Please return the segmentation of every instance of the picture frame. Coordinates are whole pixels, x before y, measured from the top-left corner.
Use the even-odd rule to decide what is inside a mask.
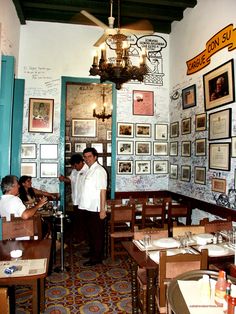
[[[103,156],[99,156],[97,160],[99,164],[103,166]]]
[[[207,116],[206,113],[203,113],[195,115],[195,130],[196,132],[205,131],[207,128],[207,118],[206,120]]]
[[[206,138],[202,138],[200,139],[196,139],[195,142],[195,156],[205,156],[206,154]]]
[[[43,159],[57,159],[58,157],[58,145],[56,144],[40,144],[40,158]]]
[[[151,142],[147,141],[137,141],[135,147],[135,151],[136,155],[151,155]]]
[[[91,147],[95,148],[97,152],[97,153],[102,154],[103,152],[103,143],[91,143]]]
[[[168,143],[164,142],[153,142],[153,155],[160,156],[167,156],[168,154]]]
[[[170,142],[169,155],[172,156],[178,156],[178,142],[176,141],[174,142]]]
[[[21,159],[36,159],[36,144],[34,143],[22,143],[21,148]]]
[[[117,163],[117,174],[128,175],[134,174],[133,173],[133,161],[131,160],[118,160]]]
[[[74,149],[75,153],[83,153],[84,150],[87,146],[88,145],[84,142],[80,143],[75,143],[74,145]]]
[[[230,137],[231,137],[231,107],[227,109],[223,110],[212,113],[209,114],[209,140],[213,140],[226,139]]]
[[[181,181],[183,181],[190,182],[191,176],[191,166],[187,165],[182,165],[181,168]]]
[[[67,168],[71,167],[70,161],[71,159],[71,157],[66,156],[65,159],[65,167]]]
[[[117,141],[117,154],[120,155],[133,155],[134,153],[134,142],[132,141]]]
[[[29,111],[28,128],[28,132],[37,133],[52,133],[53,131],[53,126],[54,104],[54,99],[36,98],[29,98]]]
[[[150,174],[151,174],[151,161],[149,160],[136,160],[135,163],[135,174],[139,175]]]
[[[219,170],[230,171],[230,152],[231,150],[230,143],[226,142],[219,142],[215,143],[209,143],[209,168],[212,169]]]
[[[205,185],[206,183],[206,167],[202,167],[196,166],[194,168],[194,182],[197,184]]]
[[[168,124],[155,124],[155,128],[154,137],[155,140],[160,140],[167,141],[168,139]]]
[[[112,138],[112,131],[111,130],[107,130],[106,133],[106,138],[107,140],[111,140]]]
[[[172,179],[177,180],[178,178],[178,165],[174,164],[170,164],[170,179]]]
[[[149,91],[133,90],[133,115],[153,116],[154,114],[154,93],[153,91]]]
[[[51,163],[41,162],[40,165],[40,177],[43,178],[57,178],[58,176],[58,163]]]
[[[67,153],[71,153],[71,143],[70,142],[66,142],[65,145],[65,152]]]
[[[191,117],[183,119],[182,118],[181,125],[181,134],[183,135],[192,133],[191,132]]]
[[[153,160],[153,174],[167,174],[168,172],[168,160]]]
[[[106,159],[106,163],[107,167],[111,167],[111,156],[107,156]]]
[[[212,178],[212,191],[221,193],[225,193],[226,191],[226,179],[220,178]]]
[[[147,138],[151,137],[151,124],[141,123],[136,123],[136,126],[135,131],[136,129],[135,136],[138,137],[143,137]]]
[[[179,136],[179,122],[177,121],[170,124],[170,138],[174,138]]]
[[[191,155],[191,141],[182,141],[181,146],[181,156],[186,157],[190,157]]]
[[[236,158],[236,137],[232,137],[231,142],[231,156],[232,158]]]
[[[203,75],[204,93],[204,103],[206,111],[231,103],[235,101],[234,78],[234,63],[233,58],[214,69]]]
[[[37,177],[37,163],[35,162],[22,162],[21,165],[21,176],[25,175],[28,176],[33,177],[31,178]]]
[[[128,123],[118,122],[117,125],[117,136],[120,137],[133,138],[134,136],[134,124],[132,123]]]
[[[112,143],[107,143],[106,147],[107,145],[106,150],[107,153],[111,153],[112,151]]]
[[[196,106],[196,84],[195,84],[183,89],[182,92],[182,106],[183,110],[186,109]]]
[[[97,133],[97,123],[96,119],[72,119],[72,128],[71,133],[72,131],[72,137],[84,137],[82,138],[91,137],[96,137]]]

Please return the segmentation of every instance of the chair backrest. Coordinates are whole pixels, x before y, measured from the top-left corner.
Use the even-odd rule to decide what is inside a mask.
[[[145,229],[141,229],[134,232],[134,239],[137,240],[141,240],[143,239],[146,234],[147,236],[147,234],[151,236],[151,240],[155,240],[157,239],[164,238],[168,237],[168,231],[167,229],[151,228],[143,228]]]
[[[111,232],[114,232],[117,224],[118,227],[121,223],[129,223],[130,225],[130,229],[133,233],[134,229],[135,219],[135,209],[134,205],[125,206],[123,205],[118,207],[114,205],[112,205],[111,208],[111,223],[110,221],[111,228]]]
[[[122,205],[122,199],[109,199],[108,198],[107,203],[108,206],[115,205]]]
[[[139,197],[135,198],[131,197],[129,198],[130,204],[142,204],[142,205],[147,203],[148,201],[148,197]]]
[[[232,221],[226,220],[214,220],[210,222],[209,221],[208,219],[204,219],[200,221],[200,225],[204,226],[205,230],[206,233],[219,232],[217,231],[228,230],[232,230],[233,228],[233,226]]]
[[[160,218],[159,223],[159,224],[162,229],[164,225],[165,215],[165,203],[163,202],[160,204],[148,204],[144,203],[143,205],[142,212],[142,228],[145,228],[147,219],[150,218]]]
[[[205,227],[200,225],[192,225],[188,226],[173,226],[173,237],[175,237],[185,235],[186,232],[191,232],[193,234],[198,234],[205,233]]]

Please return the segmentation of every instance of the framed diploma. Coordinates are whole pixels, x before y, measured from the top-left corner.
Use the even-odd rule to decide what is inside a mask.
[[[212,169],[228,171],[230,171],[230,154],[231,150],[230,143],[210,143],[209,146],[209,168]]]
[[[229,138],[231,135],[231,108],[219,111],[209,114],[209,140],[224,139]]]

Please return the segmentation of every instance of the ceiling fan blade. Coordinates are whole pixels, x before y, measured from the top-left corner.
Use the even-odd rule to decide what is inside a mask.
[[[84,10],[81,10],[80,13],[82,14],[97,25],[98,26],[99,26],[104,29],[107,29],[108,27],[108,26],[94,16],[92,15],[88,12]]]
[[[94,45],[94,47],[98,47],[105,42],[108,36],[107,34],[106,36],[105,32],[96,42]]]
[[[144,34],[149,35],[154,33],[153,27],[151,23],[147,20],[141,20],[136,22],[125,26],[121,28],[122,31],[137,34]]]

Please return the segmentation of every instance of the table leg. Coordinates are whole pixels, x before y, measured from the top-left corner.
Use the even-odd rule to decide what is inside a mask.
[[[137,271],[138,265],[132,259],[131,264],[131,289],[132,307],[132,314],[137,314],[139,313],[138,300],[138,293],[137,276]]]
[[[40,280],[40,309],[43,313],[45,309],[45,278],[38,279]]]
[[[157,288],[156,281],[157,273],[157,269],[147,269],[147,285],[146,298],[147,310],[147,314],[155,314],[155,296]]]
[[[39,293],[38,288],[38,281],[37,279],[32,282],[32,313],[34,314],[38,314],[40,309],[39,308],[39,301],[38,303],[39,298],[38,291]]]

